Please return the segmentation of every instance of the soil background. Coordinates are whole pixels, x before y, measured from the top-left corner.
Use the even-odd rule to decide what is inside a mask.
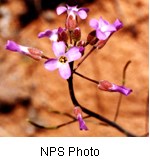
[[[64,14],[57,16],[55,10],[59,2],[56,1],[57,4],[49,4],[50,1],[44,1],[48,4],[44,4],[39,0],[32,1],[14,0],[0,0],[0,136],[90,136],[108,137],[119,136],[126,136],[111,126],[104,125],[92,117],[85,119],[87,125],[89,129],[88,131],[79,131],[78,121],[57,129],[49,130],[38,128],[30,124],[27,120],[30,119],[41,125],[50,126],[56,126],[71,121],[71,118],[59,113],[51,112],[54,111],[64,112],[73,115],[73,105],[70,99],[68,91],[67,82],[59,76],[58,71],[50,72],[43,67],[44,61],[38,62],[16,53],[5,50],[5,45],[8,39],[13,40],[22,45],[34,47],[41,49],[47,56],[54,57],[51,47],[51,42],[46,38],[38,39],[38,33],[47,29],[53,29],[64,25],[66,15]],[[148,0],[104,0],[86,1],[82,0],[76,2],[81,6],[89,8],[88,18],[84,21],[79,19],[79,23],[82,31],[82,39],[85,40],[87,35],[92,29],[89,25],[90,19],[94,18],[98,19],[100,16],[112,23],[118,18],[123,22],[124,26],[121,30],[115,33],[102,50],[97,50],[82,64],[78,70],[81,73],[97,80],[106,80],[121,85],[122,81],[122,70],[127,61],[132,60],[128,68],[126,73],[126,87],[132,88],[133,92],[128,96],[123,96],[117,121],[118,124],[129,131],[139,136],[147,133],[148,129],[148,51]],[[119,97],[119,93],[111,93],[98,90],[96,85],[79,77],[74,76],[75,93],[77,98],[82,105],[99,114],[111,120],[114,119]],[[72,2],[66,2],[69,4]]]

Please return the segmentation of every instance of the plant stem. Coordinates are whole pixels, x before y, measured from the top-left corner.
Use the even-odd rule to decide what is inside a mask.
[[[83,56],[78,64],[74,69],[75,72],[78,68],[89,55],[93,52],[96,48],[94,45],[89,52],[84,56]]]
[[[48,59],[50,58],[45,55],[40,56],[44,59]]]
[[[115,115],[114,119],[115,123],[118,117],[121,104],[122,98],[122,94],[120,94],[119,97],[118,101]],[[126,72],[127,68],[131,62],[132,61],[128,61],[125,65],[123,69],[122,79],[122,83],[123,87],[125,84],[126,76]]]
[[[83,78],[96,84],[99,84],[99,82],[90,78],[83,75],[77,72],[72,72],[75,74]]]

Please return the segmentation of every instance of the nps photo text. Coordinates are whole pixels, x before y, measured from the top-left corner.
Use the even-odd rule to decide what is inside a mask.
[[[97,148],[90,147],[84,148],[72,146],[66,147],[58,147],[52,146],[54,147],[41,147],[40,150],[40,155],[44,157],[47,156],[51,157],[56,156],[54,157],[59,156],[57,157],[65,156],[72,157],[70,156],[84,157],[88,156],[90,157],[94,156],[92,157],[97,157],[101,155],[99,154],[101,154],[99,149]]]

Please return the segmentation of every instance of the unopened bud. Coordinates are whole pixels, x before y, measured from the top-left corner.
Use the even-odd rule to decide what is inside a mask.
[[[68,36],[66,30],[61,28],[58,28],[58,41],[64,41],[66,44],[68,40]]]
[[[78,106],[77,105],[74,109],[74,113],[76,117],[77,117],[77,116],[82,114],[82,111],[80,107]]]
[[[77,26],[78,25],[77,20],[77,18],[75,14],[72,14],[68,15],[68,16],[66,20],[66,27],[69,31],[73,31]]]
[[[79,27],[75,28],[71,33],[71,36],[73,40],[77,42],[78,41],[81,39],[81,31]]]
[[[109,89],[112,88],[112,84],[109,82],[105,80],[101,80],[103,81],[100,81],[98,85],[98,89],[106,91],[107,91],[111,90]]]
[[[98,39],[96,36],[96,31],[95,30],[91,32],[90,32],[87,37],[87,43],[91,45],[95,45],[97,43]]]
[[[28,49],[29,53],[25,54],[28,56],[36,60],[41,60],[43,53],[43,52],[35,48],[29,47]]]

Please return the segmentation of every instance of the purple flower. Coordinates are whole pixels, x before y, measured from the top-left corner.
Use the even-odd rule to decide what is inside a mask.
[[[123,86],[119,86],[115,84],[109,82],[105,80],[101,80],[103,81],[100,81],[98,85],[98,89],[105,91],[115,92],[119,92],[127,96],[128,95],[132,92],[132,90]]]
[[[72,15],[75,20],[76,15],[77,15],[82,19],[86,19],[87,15],[87,12],[90,10],[87,8],[77,8],[77,6],[72,6],[72,7],[68,5],[65,6],[67,7],[63,6],[57,7],[56,11],[58,15],[59,15],[67,11],[68,16],[71,15]]]
[[[40,38],[47,37],[52,41],[58,41],[59,39],[59,35],[61,35],[64,31],[65,33],[65,28],[58,27],[60,28],[51,30],[47,29],[44,31],[39,33],[38,36]]]
[[[5,48],[8,50],[18,52],[24,55],[26,55],[36,60],[41,60],[43,53],[41,50],[35,48],[23,46],[16,43],[16,42],[9,40],[8,40]]]
[[[123,25],[121,21],[118,20],[120,19],[116,19],[116,21],[112,24],[111,24],[105,20],[101,19],[103,18],[101,16],[99,20],[94,19],[90,20],[90,23],[89,23],[91,27],[93,27],[96,31],[96,35],[99,40],[104,40],[108,39],[111,34],[123,27]]]
[[[77,105],[74,109],[74,112],[79,123],[80,130],[88,130],[88,129],[83,119],[82,118],[82,111],[80,107],[78,106]]]
[[[66,46],[64,42],[62,41],[58,42],[53,42],[52,48],[54,53],[55,54],[57,58],[52,58],[46,61],[45,64],[45,68],[49,70],[50,71],[52,71],[58,68],[59,70],[59,72],[62,78],[67,79],[71,76],[71,70],[69,64],[69,62],[71,62],[80,58],[81,56],[80,48],[76,47],[74,47],[70,48],[67,52],[65,52],[66,48]]]
[[[58,15],[63,14],[61,13],[67,12],[67,16],[65,25],[66,27],[66,29],[70,30],[68,31],[72,31],[77,27],[78,27],[77,15],[82,19],[86,19],[88,10],[87,8],[77,8],[77,6],[73,6],[71,7],[67,5],[66,4],[66,8],[65,6],[59,7],[57,7],[56,11]]]

